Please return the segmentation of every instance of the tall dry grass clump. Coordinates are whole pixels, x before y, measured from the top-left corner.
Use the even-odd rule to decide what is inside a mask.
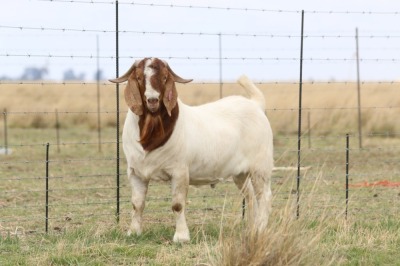
[[[329,211],[327,206],[331,206],[330,199],[320,199],[321,182],[323,178],[323,173],[319,171],[308,192],[301,196],[299,206],[302,206],[299,217],[297,214],[297,197],[294,188],[293,179],[288,178],[283,182],[282,186],[274,191],[275,195],[288,193],[287,198],[283,205],[273,202],[273,210],[270,215],[268,224],[262,231],[257,227],[257,223],[251,225],[249,221],[239,219],[231,221],[224,221],[224,226],[221,225],[219,240],[215,248],[207,247],[214,252],[209,252],[211,265],[237,266],[280,265],[330,265],[337,259],[338,254],[333,251],[334,247],[328,251],[323,248],[326,234],[332,224],[336,224],[337,218],[328,215]],[[316,201],[323,206],[317,215],[313,206]],[[281,189],[290,190],[287,192],[280,191]],[[250,209],[246,212],[251,213]]]
[[[272,215],[268,226],[265,230],[261,231],[254,227],[248,227],[241,222],[238,222],[231,226],[225,227],[221,233],[217,246],[211,260],[212,265],[236,266],[277,265],[306,265],[311,262],[315,265],[330,265],[332,261],[328,258],[324,258],[317,254],[319,242],[323,234],[323,218],[311,223],[310,221],[302,218],[296,218],[290,208],[285,209]]]

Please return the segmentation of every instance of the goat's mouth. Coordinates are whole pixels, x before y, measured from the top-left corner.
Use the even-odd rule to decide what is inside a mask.
[[[153,113],[157,112],[159,108],[160,102],[158,98],[153,97],[146,100],[147,109],[152,113]]]
[[[147,103],[147,107],[150,112],[154,113],[158,111],[159,107],[159,103],[158,102],[156,103]]]

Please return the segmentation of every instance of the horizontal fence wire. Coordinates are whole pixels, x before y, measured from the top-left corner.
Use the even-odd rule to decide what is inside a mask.
[[[278,9],[271,9],[239,7],[224,7],[212,6],[190,5],[163,4],[159,3],[130,1],[119,1],[118,3],[121,5],[144,6],[154,8],[152,7],[172,8],[195,9],[217,10],[232,11],[242,11],[246,12],[251,11],[259,12],[284,13],[296,13],[300,14],[302,12],[300,10]],[[324,10],[308,10],[310,11],[305,10],[304,13],[315,14],[341,14],[350,15],[354,14],[363,15],[399,15],[400,11],[374,11],[370,10],[360,11],[346,11]],[[39,0],[37,1],[48,2],[70,3],[91,4],[109,4],[114,5],[115,1],[77,0]]]
[[[117,112],[112,110],[106,111],[108,110],[98,111],[71,111],[61,110],[56,112],[54,111],[7,111],[2,113],[2,115],[35,115],[39,114],[46,115],[55,115],[56,113],[61,114],[67,115],[72,114],[85,114],[89,115],[96,114],[114,114]],[[331,111],[340,110],[344,111],[349,110],[358,110],[358,107],[342,107],[303,107],[302,110],[305,111]],[[360,109],[371,110],[378,109],[382,110],[386,109],[389,110],[396,109],[400,109],[400,106],[361,106]],[[371,137],[380,135],[383,136],[387,136],[388,133],[392,136],[399,135],[400,133],[392,132],[371,132],[363,135]],[[265,111],[287,111],[292,112],[299,111],[294,107],[290,108],[266,108]],[[328,138],[332,136],[317,136],[317,138]],[[118,112],[121,113],[127,113],[126,109]]]
[[[62,85],[64,86],[73,85],[90,86],[97,85],[97,83],[92,81],[75,81],[77,82],[69,81],[34,81],[28,80],[24,81],[12,80],[0,80],[0,85],[32,85],[39,86]],[[303,85],[330,85],[335,84],[348,85],[352,85],[356,83],[355,81],[303,81]],[[293,81],[267,81],[255,81],[254,83],[257,85],[261,85],[265,84],[270,85],[299,85],[299,82]],[[400,81],[396,80],[390,80],[386,81],[361,81],[360,83],[361,85],[374,84],[379,85],[384,84],[399,85]],[[192,84],[209,85],[219,85],[219,82],[211,81],[193,81]],[[115,84],[108,82],[100,82],[99,85],[104,86],[115,87]],[[228,81],[224,81],[223,84],[236,84],[236,82]]]
[[[310,148],[304,147],[300,150],[306,153],[310,153],[318,151],[326,153],[337,153],[342,152],[344,148],[322,147],[316,147]],[[400,136],[400,132],[376,132],[372,133],[366,133],[362,134],[363,137],[372,138],[396,138]],[[103,160],[107,161],[116,159],[115,157],[101,158],[86,158],[82,159],[69,159],[51,160],[48,162],[56,163],[60,163],[86,161],[94,161]],[[49,142],[51,146],[57,145],[66,146],[83,146],[87,145],[90,146],[97,145],[100,143],[91,141],[67,142],[62,141],[61,143]],[[314,141],[338,141],[343,139],[343,135],[329,135],[325,136],[319,135],[314,135],[310,138]],[[400,149],[400,146],[378,147],[365,147],[361,150],[370,152],[393,151]],[[40,143],[9,143],[8,147],[18,148],[47,146],[45,142]],[[291,135],[283,136],[285,135],[278,135],[273,138],[277,141],[283,140],[286,141],[295,141],[299,138]],[[25,163],[38,163],[44,161],[39,159],[40,160],[16,160],[9,162],[0,162],[0,164]],[[7,112],[7,114],[21,115],[38,114],[52,114],[52,112],[44,111],[46,112]],[[292,149],[285,147],[279,147],[274,150],[285,152],[297,152],[299,149]],[[58,113],[71,114],[88,114],[89,112],[68,112],[60,112]],[[99,144],[116,144],[116,140],[111,140],[109,141],[103,141]],[[300,137],[305,140],[309,138],[306,132]],[[350,135],[351,138],[356,138],[359,136],[354,133],[354,135]],[[351,148],[352,151],[358,151],[360,148]],[[377,109],[378,107],[365,107],[368,109]],[[331,108],[331,110],[341,110],[341,108]],[[293,109],[279,109],[288,111]],[[387,109],[392,109],[392,107],[388,107]],[[110,112],[101,112],[109,114]],[[52,130],[51,127],[46,130]],[[316,109],[310,108],[311,111]],[[379,107],[379,108],[383,109],[385,107]]]
[[[249,33],[237,33],[197,32],[179,32],[157,31],[141,31],[123,30],[119,30],[118,33],[125,34],[156,35],[163,35],[196,36],[210,36],[241,37],[249,37],[256,38],[260,37],[275,38],[300,38],[300,35],[282,34],[271,34]],[[91,33],[110,33],[115,34],[114,30],[85,29],[59,28],[36,27],[24,26],[16,26],[0,25],[0,29],[16,29],[22,31],[26,30],[43,31],[72,32]],[[330,38],[335,38],[339,39],[344,38],[354,38],[354,35],[341,35],[339,34],[325,35],[319,34],[321,35],[304,35],[303,38],[323,38],[321,39]],[[382,39],[400,38],[400,35],[359,35],[358,38],[379,39],[384,38]],[[31,55],[7,55],[2,54],[1,56],[26,56],[30,57]],[[116,58],[113,56],[108,57],[99,57],[102,58]],[[96,56],[92,55],[88,58],[95,58]]]
[[[290,57],[285,58],[283,57],[225,57],[204,57],[182,56],[163,56],[160,58],[166,59],[189,60],[209,60],[216,61],[221,60],[228,61],[226,60],[241,61],[299,61],[299,59],[295,57],[290,58]],[[48,58],[75,59],[97,59],[96,56],[90,55],[77,55],[43,54],[11,54],[7,53],[5,54],[0,54],[0,57],[11,57],[42,58]],[[358,59],[352,58],[316,58],[311,57],[307,58],[303,58],[304,61],[315,62],[354,62]],[[396,63],[400,62],[400,58],[359,58],[360,62],[387,63]],[[140,56],[120,56],[119,59],[135,59]],[[115,56],[101,56],[100,59],[115,59]]]

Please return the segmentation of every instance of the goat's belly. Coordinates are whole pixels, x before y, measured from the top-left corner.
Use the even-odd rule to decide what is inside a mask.
[[[221,177],[194,177],[190,176],[189,179],[189,184],[195,186],[207,185],[220,183],[221,182],[225,179]]]
[[[189,173],[190,179],[209,180],[222,180],[227,178],[231,176],[235,176],[242,173],[247,172],[249,168],[249,164],[247,159],[242,156],[238,156],[235,158],[228,158],[224,160],[224,158],[215,158],[207,160],[201,160],[193,161],[189,166]],[[204,178],[208,176],[210,178]]]
[[[236,176],[242,173],[248,172],[248,164],[246,159],[242,158],[241,160],[221,161],[216,160],[212,163],[199,165],[193,164],[189,167],[189,181],[191,185],[201,185],[216,184],[232,176]]]

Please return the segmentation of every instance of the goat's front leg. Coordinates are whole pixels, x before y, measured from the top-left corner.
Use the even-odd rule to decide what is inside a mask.
[[[132,221],[128,232],[128,236],[135,232],[139,236],[142,232],[142,217],[143,211],[145,207],[145,198],[147,193],[149,181],[144,181],[135,175],[133,169],[128,169],[128,174],[130,181],[132,189],[132,196],[131,200],[133,209],[132,217]]]
[[[176,230],[173,239],[174,242],[186,242],[190,240],[189,230],[187,226],[185,215],[185,208],[187,196],[189,185],[189,173],[186,167],[178,170],[174,169],[172,176],[172,209],[176,217]]]

